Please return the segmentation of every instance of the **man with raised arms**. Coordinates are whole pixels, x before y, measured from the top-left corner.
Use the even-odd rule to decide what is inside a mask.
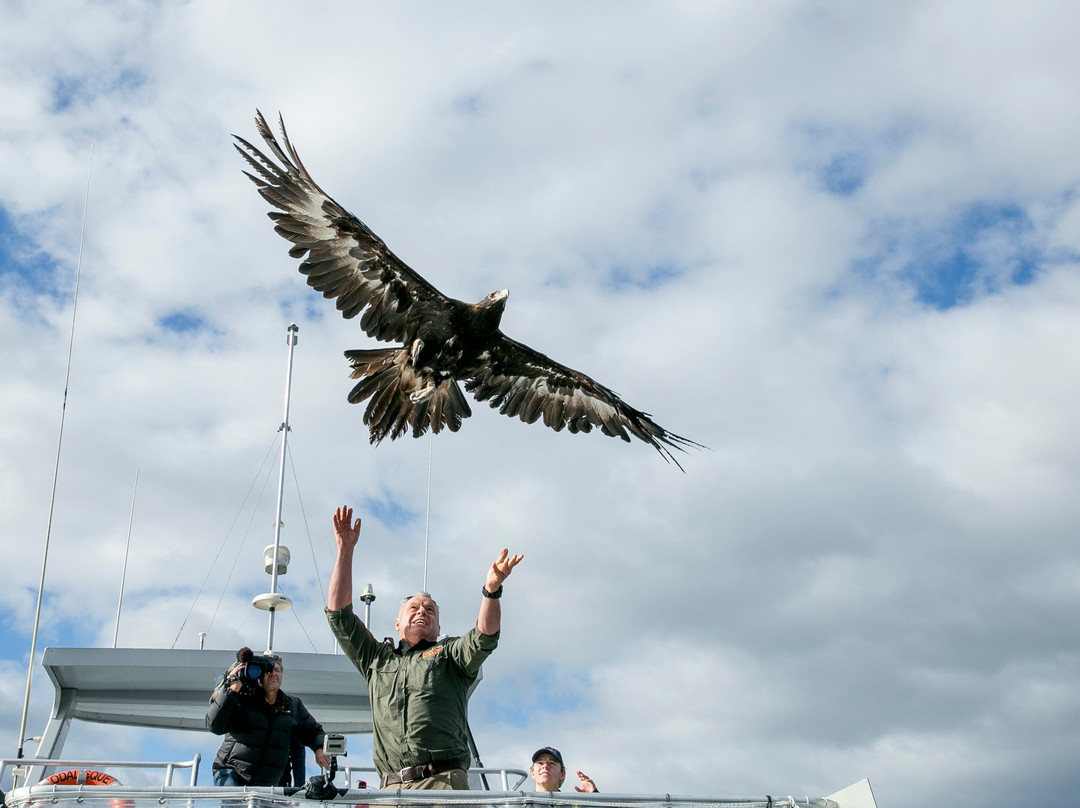
[[[343,650],[367,681],[373,719],[373,758],[384,788],[421,789],[468,789],[467,771],[471,757],[467,721],[468,690],[476,680],[481,664],[497,645],[501,624],[500,600],[505,580],[524,556],[510,555],[505,547],[487,571],[477,625],[462,636],[438,639],[440,631],[438,606],[426,591],[404,599],[394,626],[401,640],[397,646],[378,642],[352,609],[353,558],[362,523],[346,505],[336,509],[333,522],[338,551],[330,580],[327,609],[328,621]]]

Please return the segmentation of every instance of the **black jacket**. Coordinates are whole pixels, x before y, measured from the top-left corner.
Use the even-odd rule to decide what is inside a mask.
[[[299,698],[291,697],[279,690],[275,704],[268,704],[262,695],[242,696],[229,689],[219,689],[214,693],[205,721],[208,731],[225,737],[213,764],[213,769],[230,768],[250,786],[276,786],[289,766],[290,742],[294,738],[302,745],[315,750],[322,746],[324,735],[323,728],[308,711]]]

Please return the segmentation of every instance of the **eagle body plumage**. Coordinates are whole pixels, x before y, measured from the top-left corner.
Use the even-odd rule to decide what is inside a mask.
[[[589,432],[595,427],[605,434],[628,441],[637,436],[678,465],[670,450],[701,445],[659,427],[648,415],[627,405],[616,393],[588,377],[504,335],[499,328],[509,292],[500,289],[472,305],[445,296],[402,261],[361,220],[345,210],[314,182],[290,141],[279,117],[283,142],[279,143],[261,113],[256,114],[256,127],[276,161],[238,135],[236,148],[255,173],[245,172],[274,209],[269,214],[277,233],[292,243],[289,254],[302,260],[299,268],[311,287],[334,301],[345,319],[360,316],[360,328],[375,341],[398,343],[397,347],[345,351],[356,383],[347,397],[351,403],[368,402],[364,417],[372,444],[410,432],[417,438],[427,432],[456,431],[472,412],[458,382],[477,400],[530,424],[540,419],[554,431]]]

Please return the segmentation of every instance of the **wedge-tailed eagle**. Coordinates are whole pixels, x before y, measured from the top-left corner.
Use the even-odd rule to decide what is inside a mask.
[[[279,143],[260,111],[255,125],[277,163],[239,135],[234,145],[255,173],[244,172],[275,210],[269,212],[277,233],[292,243],[289,255],[303,260],[299,268],[310,286],[335,302],[345,319],[360,316],[360,328],[373,339],[401,344],[395,347],[345,351],[357,383],[347,397],[351,403],[369,402],[364,415],[372,444],[402,436],[409,429],[415,437],[447,428],[456,432],[472,411],[457,382],[477,400],[530,424],[540,419],[554,431],[589,432],[595,427],[605,434],[629,442],[632,434],[678,465],[671,452],[701,445],[664,429],[602,384],[502,334],[499,326],[509,292],[495,291],[473,305],[447,297],[397,257],[375,233],[321,189],[309,175],[278,116],[283,142]]]

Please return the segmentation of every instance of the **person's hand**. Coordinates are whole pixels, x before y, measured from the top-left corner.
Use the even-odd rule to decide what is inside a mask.
[[[502,548],[502,551],[487,571],[487,579],[484,583],[484,587],[488,592],[495,593],[501,586],[503,581],[510,577],[511,572],[522,560],[525,556],[521,554],[511,555],[507,552],[507,548]]]
[[[240,673],[244,667],[244,663],[237,663],[229,672],[228,677],[239,677]],[[238,680],[232,683],[228,688],[234,692],[239,692],[242,686],[241,682]]]
[[[580,771],[576,772],[581,784],[582,785],[573,787],[576,792],[595,793],[597,789],[593,780]]]
[[[358,516],[353,524],[352,521],[353,509],[347,506],[341,506],[336,509],[333,518],[333,523],[335,535],[339,549],[350,553],[354,550],[359,538],[361,526],[361,520]]]
[[[328,770],[330,767],[330,758],[324,750],[321,748],[315,751],[314,756],[317,763],[322,769]]]
[[[484,588],[490,593],[495,593],[510,574],[515,566],[523,560],[523,554],[517,554],[509,557],[507,548],[503,548],[498,557],[492,564],[488,571]]]

